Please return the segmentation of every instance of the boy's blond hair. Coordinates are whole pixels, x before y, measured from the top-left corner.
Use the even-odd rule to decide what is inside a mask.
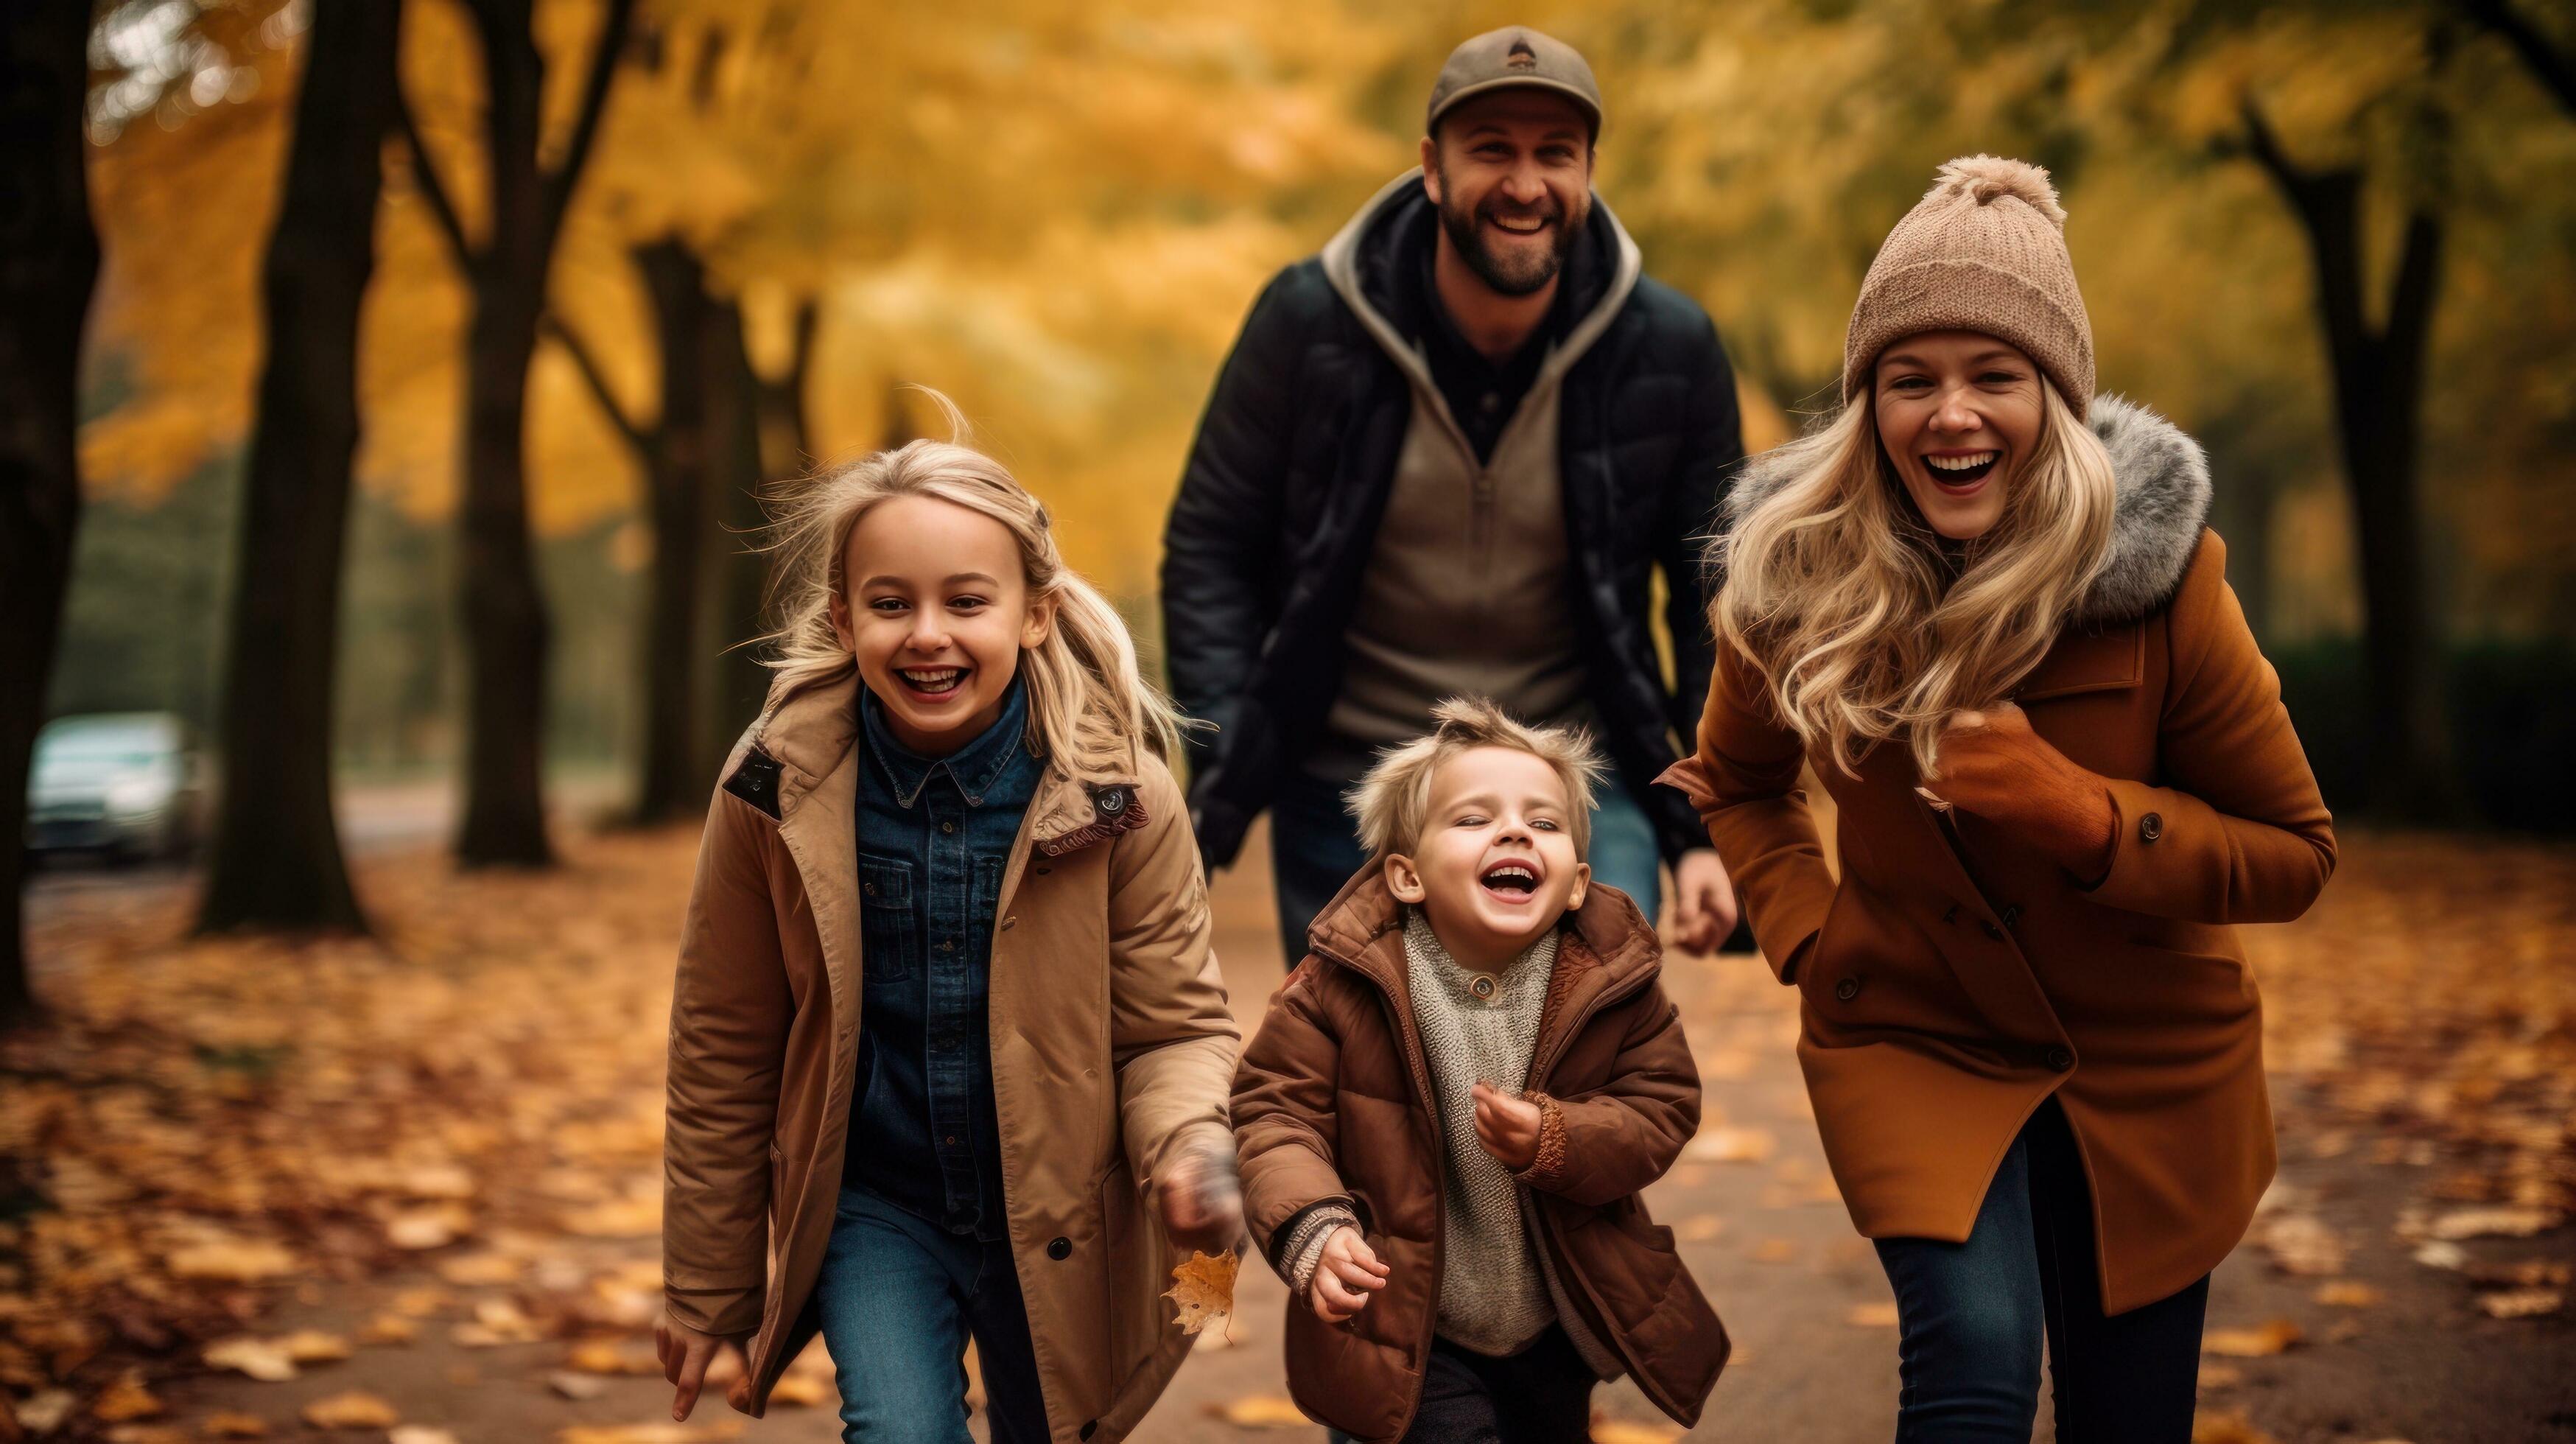
[[[1363,843],[1375,858],[1416,848],[1427,819],[1432,779],[1440,766],[1464,752],[1479,747],[1500,747],[1529,754],[1552,766],[1564,784],[1568,799],[1568,827],[1578,859],[1588,858],[1593,793],[1607,769],[1584,729],[1560,726],[1534,727],[1516,721],[1486,697],[1464,696],[1447,698],[1433,707],[1434,730],[1411,742],[1384,751],[1347,796],[1347,806],[1358,823]]]

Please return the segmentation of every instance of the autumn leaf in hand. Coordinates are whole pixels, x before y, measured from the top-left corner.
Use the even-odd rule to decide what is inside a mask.
[[[1185,1334],[1197,1335],[1212,1321],[1229,1317],[1240,1259],[1231,1247],[1215,1258],[1194,1249],[1190,1258],[1172,1268],[1175,1286],[1164,1294],[1177,1305],[1179,1322]]]

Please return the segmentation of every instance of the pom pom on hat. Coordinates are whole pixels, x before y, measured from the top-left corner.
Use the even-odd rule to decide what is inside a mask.
[[[2045,169],[2019,160],[1982,154],[1949,160],[1939,169],[1936,184],[1926,199],[1942,194],[1965,195],[1979,204],[1988,204],[2003,196],[2018,198],[2045,217],[2062,233],[2067,217]]]

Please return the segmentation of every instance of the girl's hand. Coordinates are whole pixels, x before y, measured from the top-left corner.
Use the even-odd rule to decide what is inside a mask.
[[[726,1390],[728,1403],[740,1412],[750,1412],[751,1381],[741,1337],[704,1334],[663,1317],[656,1325],[656,1350],[667,1381],[676,1386],[673,1413],[674,1421],[687,1420],[705,1383],[711,1382]]]
[[[2003,826],[2084,881],[2098,881],[2109,869],[2118,817],[2103,779],[2072,761],[2032,729],[2022,708],[2009,702],[1981,711],[1965,711],[1954,716],[1941,738],[1938,755],[1939,776],[1921,791],[1937,805],[1943,801]]]
[[[1383,1288],[1391,1270],[1370,1248],[1359,1230],[1346,1225],[1336,1230],[1326,1242],[1309,1285],[1309,1303],[1320,1320],[1337,1325],[1354,1316],[1369,1300],[1369,1295]]]
[[[1528,1168],[1536,1159],[1542,1114],[1539,1107],[1480,1081],[1470,1089],[1474,1102],[1476,1135],[1482,1147],[1516,1172]]]
[[[1214,1256],[1236,1246],[1244,1234],[1241,1191],[1230,1137],[1221,1143],[1211,1142],[1187,1148],[1166,1166],[1154,1192],[1165,1229],[1176,1245]]]

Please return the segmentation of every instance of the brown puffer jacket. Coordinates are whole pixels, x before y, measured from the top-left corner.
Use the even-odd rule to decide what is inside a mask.
[[[1344,1326],[1326,1326],[1299,1300],[1289,1305],[1285,1352],[1292,1397],[1307,1414],[1366,1441],[1397,1440],[1413,1419],[1437,1315],[1443,1156],[1430,1076],[1407,990],[1402,908],[1373,868],[1346,887],[1310,930],[1311,954],[1287,977],[1237,1071],[1232,1101],[1249,1229],[1266,1256],[1275,1253],[1277,1232],[1312,1203],[1341,1198],[1359,1215],[1369,1244],[1392,1269],[1386,1288]],[[1553,1100],[1562,1131],[1547,1129],[1525,1200],[1554,1271],[1582,1315],[1577,1322],[1612,1349],[1647,1396],[1680,1424],[1693,1424],[1729,1353],[1725,1331],[1676,1253],[1671,1230],[1653,1223],[1637,1193],[1667,1170],[1698,1126],[1699,1078],[1674,1006],[1661,989],[1659,942],[1633,903],[1615,888],[1595,885],[1563,938],[1538,1029],[1527,1087]]]

